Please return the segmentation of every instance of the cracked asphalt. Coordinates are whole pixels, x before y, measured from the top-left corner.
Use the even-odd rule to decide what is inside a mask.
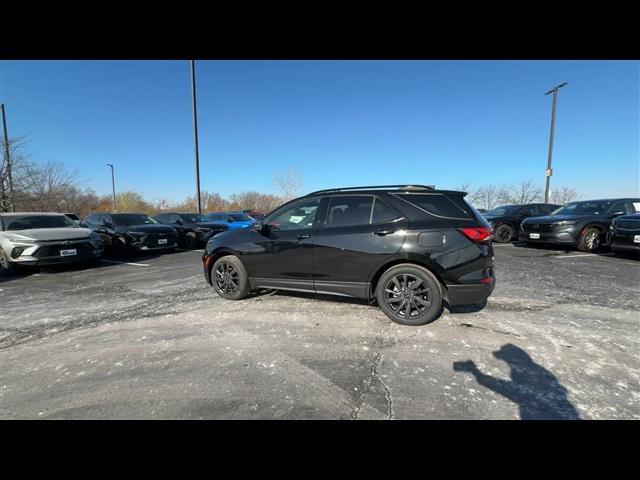
[[[269,291],[237,302],[221,300],[203,281],[199,251],[186,251],[154,257],[140,257],[130,260],[140,265],[104,263],[92,268],[63,268],[4,279],[0,285],[0,419],[589,419],[640,419],[640,260],[516,245],[497,246],[496,251],[497,286],[486,307],[448,312],[429,326],[410,327],[393,324],[375,307],[364,302],[335,297]]]

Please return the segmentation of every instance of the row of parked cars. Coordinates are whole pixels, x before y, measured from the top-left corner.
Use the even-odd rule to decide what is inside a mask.
[[[561,246],[573,246],[582,251],[595,252],[604,244],[610,246],[613,251],[640,252],[640,198],[619,198],[615,199],[588,200],[571,202],[563,206],[543,203],[532,203],[524,205],[504,205],[482,213],[492,226],[494,241],[502,243],[519,240],[528,244],[553,244]]]
[[[211,238],[224,231],[246,229],[263,220],[264,215],[246,210],[238,212],[213,212],[205,215],[196,213],[164,212],[153,217],[138,213],[98,212],[81,219],[70,213],[0,213],[0,272],[5,273],[20,265],[45,265],[81,261],[92,261],[100,257],[106,248],[116,255],[123,256],[132,252],[158,252],[172,250],[178,247],[193,248],[206,244]],[[640,253],[640,198],[620,198],[571,202],[563,206],[540,203],[521,205],[503,205],[481,214],[491,227],[493,241],[501,243],[519,240],[528,244],[552,244],[577,247],[581,251],[594,252],[604,244],[610,246],[612,250]],[[304,212],[298,216],[303,219]]]
[[[255,212],[242,211],[238,212],[215,212],[205,215],[193,213],[175,213],[165,212],[153,217],[139,213],[98,212],[81,219],[73,213],[51,213],[29,212],[0,214],[0,270],[3,275],[19,266],[41,266],[64,263],[96,261],[107,249],[120,257],[135,252],[158,252],[174,250],[178,247],[193,248],[205,244],[213,236],[224,231],[251,227],[261,215]]]

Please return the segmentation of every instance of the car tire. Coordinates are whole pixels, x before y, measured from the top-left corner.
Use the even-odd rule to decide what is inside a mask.
[[[578,242],[577,246],[578,250],[591,253],[597,251],[601,244],[602,240],[601,233],[597,228],[591,227],[584,230],[581,235]]]
[[[122,258],[126,258],[129,254],[129,250],[125,239],[121,237],[115,237],[112,241],[112,253],[117,257]]]
[[[227,255],[220,258],[214,262],[211,273],[211,279],[213,286],[216,291],[222,298],[230,300],[239,300],[246,296],[250,291],[250,286],[247,272],[241,260],[237,257],[233,255]]]
[[[198,245],[198,241],[197,236],[195,232],[189,232],[185,234],[184,239],[184,244],[186,249],[195,249]]]
[[[493,236],[493,240],[498,243],[507,243],[511,242],[514,238],[516,234],[515,229],[510,224],[504,223],[497,226]]]
[[[441,284],[433,274],[425,268],[414,264],[400,264],[390,268],[381,275],[376,287],[376,300],[382,311],[393,321],[400,324],[415,326],[427,324],[438,318],[442,312],[443,297]],[[415,292],[422,292],[419,296]],[[409,309],[409,314],[407,317],[407,309]]]
[[[16,272],[17,268],[13,263],[9,261],[4,251],[0,247],[0,277],[7,277],[12,275]]]

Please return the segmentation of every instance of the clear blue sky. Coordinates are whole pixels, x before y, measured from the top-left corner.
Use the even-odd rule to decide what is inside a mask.
[[[227,194],[246,190],[273,191],[272,175],[294,165],[304,176],[304,191],[334,186],[388,183],[433,183],[441,187],[456,187],[464,182],[476,186],[486,183],[499,184],[531,179],[543,184],[547,158],[551,97],[542,95],[557,82],[570,82],[559,94],[553,185],[572,185],[586,198],[640,194],[640,70],[638,62],[526,61],[198,61],[197,69],[202,189]],[[110,175],[105,163],[115,163],[117,189],[135,189],[147,197],[179,200],[194,193],[193,148],[189,67],[188,61],[4,61],[0,63],[0,99],[7,107],[10,136],[29,135],[28,151],[36,161],[59,161],[79,171],[79,177],[99,194],[110,193]]]

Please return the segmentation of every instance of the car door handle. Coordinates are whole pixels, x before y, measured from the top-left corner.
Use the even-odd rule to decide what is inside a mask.
[[[308,234],[298,234],[296,237],[296,239],[301,240],[310,238],[310,235]]]
[[[395,230],[380,229],[375,231],[372,233],[379,236],[383,236],[391,234],[395,232]]]

